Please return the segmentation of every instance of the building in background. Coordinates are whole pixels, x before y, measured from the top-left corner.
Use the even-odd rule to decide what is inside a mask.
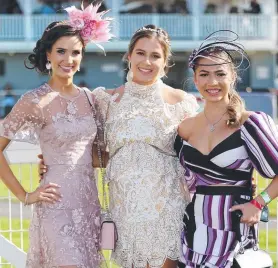
[[[125,81],[126,65],[121,59],[127,49],[128,41],[135,30],[147,24],[154,24],[164,28],[169,32],[172,42],[174,64],[167,76],[165,82],[177,88],[182,88],[188,91],[195,91],[192,81],[192,72],[188,69],[187,60],[191,51],[211,32],[222,29],[232,30],[238,34],[248,53],[251,61],[251,67],[241,75],[242,80],[238,88],[243,92],[252,90],[252,95],[268,93],[270,89],[275,88],[277,48],[277,34],[278,30],[277,11],[277,0],[256,1],[260,8],[258,12],[252,12],[251,0],[141,0],[105,0],[105,8],[111,9],[109,15],[114,17],[113,31],[116,36],[115,40],[104,45],[106,52],[106,56],[95,46],[91,44],[86,48],[87,52],[83,62],[81,70],[76,76],[77,85],[84,80],[91,89],[101,85],[109,89],[120,85]],[[0,89],[6,84],[12,82],[13,88],[22,92],[40,85],[49,78],[24,68],[24,60],[32,50],[47,24],[52,21],[63,19],[64,14],[39,14],[35,12],[42,4],[54,2],[63,6],[77,4],[81,1],[43,0],[16,0],[24,14],[14,14],[0,15]],[[269,98],[264,102],[250,96],[246,103],[253,109],[261,105],[266,107],[260,108],[270,113],[269,103],[274,101]]]

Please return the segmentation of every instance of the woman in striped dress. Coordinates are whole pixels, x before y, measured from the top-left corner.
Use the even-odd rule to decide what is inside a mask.
[[[233,264],[233,259],[241,247],[251,247],[255,240],[249,228],[259,221],[262,207],[278,196],[278,132],[273,120],[263,112],[250,112],[245,110],[243,102],[235,90],[238,68],[243,66],[243,62],[249,62],[244,50],[233,40],[214,38],[218,33],[212,35],[190,56],[189,63],[194,72],[194,83],[205,101],[204,111],[195,116],[184,120],[179,127],[178,131],[180,136],[176,141],[175,148],[185,169],[185,177],[190,189],[194,194],[192,201],[187,207],[184,218],[184,231],[182,235],[182,254],[180,267],[193,268],[230,268]],[[252,175],[254,168],[264,177],[273,179],[265,191],[253,199],[252,194]],[[243,217],[237,216],[240,210]],[[243,59],[238,62],[239,56]]]

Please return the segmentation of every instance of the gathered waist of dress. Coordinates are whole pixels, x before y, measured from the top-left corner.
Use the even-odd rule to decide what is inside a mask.
[[[70,162],[64,163],[51,163],[44,161],[44,163],[47,167],[62,166],[78,166],[82,167],[87,166],[85,167],[90,166],[92,166],[92,162],[84,163],[73,163],[75,162],[71,163]]]
[[[196,186],[196,194],[211,195],[245,195],[250,196],[251,194],[251,190],[249,187],[245,186],[232,186],[234,185],[229,186],[229,185],[210,186],[198,185],[200,186]]]
[[[85,147],[75,148],[71,148],[68,146],[64,146],[62,149],[58,147],[59,148],[48,147],[46,148],[41,146],[42,153],[44,158],[45,165],[85,165],[91,163],[92,163],[92,147],[84,148]]]
[[[74,165],[79,166],[87,166],[91,165],[92,167],[92,158],[87,159],[81,158],[53,158],[45,157],[44,155],[44,164],[47,166],[57,166],[61,165],[68,166],[66,165],[70,166]]]
[[[126,144],[116,149],[117,150],[113,149],[112,150],[109,148],[110,155],[110,159],[119,153],[123,151],[129,151],[134,153],[139,152],[143,154],[148,154],[152,152],[159,155],[160,154],[164,156],[169,156],[170,158],[175,157],[176,159],[176,154],[173,148],[166,149],[166,148],[167,147],[162,144],[151,144],[144,141],[134,141],[132,142],[126,143]]]

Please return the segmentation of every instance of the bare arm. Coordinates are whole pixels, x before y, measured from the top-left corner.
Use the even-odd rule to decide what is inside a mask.
[[[230,210],[231,212],[237,210],[241,210],[243,214],[241,218],[241,222],[246,223],[250,225],[252,225],[260,221],[261,214],[261,210],[249,202],[247,203],[233,206]],[[268,186],[264,191],[266,191],[272,200],[278,197],[278,176],[275,176],[274,178]],[[259,195],[255,198],[261,205],[265,206],[266,205],[264,201],[260,195]]]
[[[178,133],[181,138],[187,142],[191,134],[192,130],[194,127],[194,123],[195,117],[191,117],[189,118],[185,118],[180,124],[178,128]]]
[[[10,142],[10,140],[4,137],[0,137],[0,176],[3,182],[7,187],[20,201],[25,203],[25,201],[30,204],[42,201],[45,202],[54,203],[60,200],[61,196],[58,190],[60,187],[59,185],[52,183],[47,184],[43,186],[39,187],[33,192],[26,196],[27,192],[25,190],[16,178],[13,173],[9,166],[7,161],[4,155],[4,151]],[[24,199],[28,196],[28,200]]]
[[[18,181],[11,170],[8,164],[3,152],[10,142],[10,140],[6,138],[2,137],[0,137],[0,176],[5,185],[9,188],[14,195],[22,202],[24,202],[25,198],[26,192],[22,186]]]

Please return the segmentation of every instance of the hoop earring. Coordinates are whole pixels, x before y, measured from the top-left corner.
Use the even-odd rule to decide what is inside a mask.
[[[129,60],[128,66],[129,70],[126,77],[127,82],[132,82],[133,80],[134,75],[131,69],[131,63]]]

